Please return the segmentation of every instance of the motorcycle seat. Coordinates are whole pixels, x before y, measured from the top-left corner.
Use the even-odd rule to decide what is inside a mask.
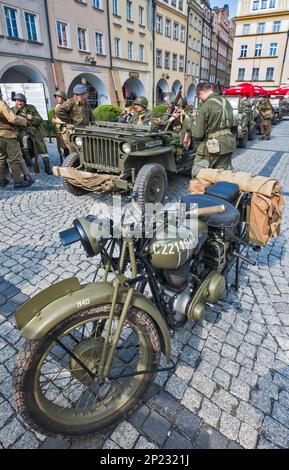
[[[182,197],[180,202],[186,205],[186,210],[195,209],[189,206],[193,204],[197,204],[199,208],[213,207],[214,206],[225,205],[225,212],[199,217],[207,223],[209,227],[223,229],[227,229],[235,227],[238,225],[240,218],[240,214],[238,210],[229,202],[225,200],[220,201],[220,197],[216,197],[210,196],[206,194],[202,195],[196,195],[190,194]]]
[[[233,202],[238,198],[239,194],[239,188],[236,184],[228,182],[218,182],[207,188],[206,189],[205,194],[212,196],[221,198],[229,202]]]

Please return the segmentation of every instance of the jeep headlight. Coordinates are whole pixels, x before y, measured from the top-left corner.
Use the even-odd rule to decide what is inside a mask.
[[[127,142],[121,145],[121,149],[123,153],[127,154],[131,153],[132,148],[130,143]]]
[[[77,147],[81,147],[83,143],[83,139],[80,137],[76,137],[74,143],[75,141],[75,143]]]

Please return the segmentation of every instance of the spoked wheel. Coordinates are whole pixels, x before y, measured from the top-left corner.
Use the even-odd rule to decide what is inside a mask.
[[[131,307],[116,348],[111,368],[107,380],[99,380],[97,375],[103,350],[111,304],[104,304],[73,315],[55,327],[50,334],[39,340],[27,342],[17,358],[15,374],[15,400],[20,412],[31,427],[48,435],[81,435],[97,432],[117,421],[133,409],[154,378],[154,373],[134,375],[136,371],[150,370],[158,368],[160,359],[160,341],[154,322],[144,311]],[[118,304],[112,324],[112,332],[108,349],[109,353],[112,338],[117,326],[122,307]],[[55,338],[65,345],[66,350],[56,342]],[[80,359],[85,368],[78,363]]]

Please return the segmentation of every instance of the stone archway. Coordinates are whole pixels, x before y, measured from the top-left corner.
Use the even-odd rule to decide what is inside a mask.
[[[92,74],[88,73],[84,73],[75,77],[71,83],[68,89],[68,98],[73,97],[73,89],[75,85],[80,84],[84,84],[88,87],[89,96],[88,101],[92,109],[96,108],[100,105],[111,104],[111,100],[104,84],[99,78]]]
[[[147,94],[144,86],[140,79],[136,78],[128,78],[124,83],[122,87],[123,94],[126,106],[130,106],[136,97],[140,96],[144,96],[147,97]]]
[[[180,87],[182,86],[180,81],[178,80],[177,80],[173,83],[171,95],[171,100],[173,100],[176,96],[179,91]]]
[[[165,97],[168,96],[169,92],[169,87],[167,81],[164,79],[160,79],[157,84],[156,89],[156,105],[162,104],[164,100]]]
[[[49,89],[46,81],[40,72],[34,68],[30,66],[24,65],[12,65],[7,67],[5,71],[0,78],[0,82],[7,83],[43,83],[45,91],[46,98],[48,102],[50,102],[49,95]]]
[[[196,88],[194,84],[191,84],[188,89],[187,96],[187,98],[188,104],[193,105],[195,100],[196,94]]]

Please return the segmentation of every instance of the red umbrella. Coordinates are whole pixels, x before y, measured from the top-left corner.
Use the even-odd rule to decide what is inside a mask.
[[[234,87],[224,90],[224,93],[228,95],[233,95],[252,96],[265,95],[269,93],[264,89],[264,88],[257,85],[253,85],[252,83],[243,83]]]
[[[288,92],[289,94],[289,86],[284,86],[286,87],[283,87],[270,91],[270,95],[274,95],[285,96]]]

